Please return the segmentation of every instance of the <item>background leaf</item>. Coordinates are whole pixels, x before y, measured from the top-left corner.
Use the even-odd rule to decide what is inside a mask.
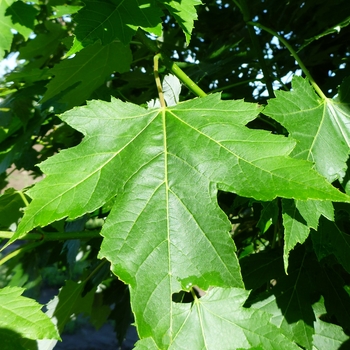
[[[98,40],[101,40],[102,45],[110,44],[113,40],[119,39],[124,45],[128,44],[138,28],[141,27],[149,32],[159,36],[161,35],[161,20],[160,18],[163,14],[160,9],[153,0],[88,0],[84,2],[85,6],[78,12],[74,19],[77,23],[77,27],[75,31],[75,39],[72,47],[67,54],[67,56],[71,55],[79,51],[86,46],[92,44]]]
[[[33,300],[25,297],[21,296],[24,290],[23,288],[13,287],[6,287],[0,290],[0,311],[2,316],[0,320],[0,328],[12,330],[24,338],[33,339],[33,340],[46,338],[53,339],[60,339],[59,335],[54,325],[48,317],[40,310],[41,306]]]
[[[74,58],[63,61],[50,70],[49,74],[54,75],[54,77],[47,86],[47,90],[41,102],[44,103],[48,101],[56,104],[59,110],[65,110],[82,103],[89,98],[93,91],[111,77],[112,72],[124,72],[128,70],[131,62],[131,50],[120,43],[112,43],[103,47],[100,43],[95,43],[77,54]]]
[[[176,0],[157,0],[162,2],[169,11],[175,18],[182,29],[184,33],[186,38],[186,42],[189,43],[194,25],[194,22],[197,18],[197,12],[195,6],[201,5],[203,3],[199,0],[184,0],[180,1]]]
[[[11,28],[13,28],[13,24],[11,20],[11,17],[7,16],[6,17],[6,12],[9,7],[14,1],[15,0],[3,0],[1,1],[0,2],[0,58],[1,60],[4,56],[6,51],[10,49],[13,37],[13,35],[11,31]]]
[[[350,110],[346,101],[326,99],[324,100],[317,96],[307,80],[300,77],[294,76],[292,83],[293,91],[288,92],[280,91],[275,92],[276,98],[269,101],[268,106],[264,109],[264,113],[282,124],[289,132],[292,137],[298,141],[297,145],[291,155],[296,158],[305,159],[309,160],[315,163],[316,169],[331,182],[344,176],[350,147],[350,131],[349,127],[350,117]],[[300,104],[295,102],[300,100]]]

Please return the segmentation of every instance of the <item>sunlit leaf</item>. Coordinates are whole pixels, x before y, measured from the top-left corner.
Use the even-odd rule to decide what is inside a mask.
[[[21,296],[24,290],[23,288],[13,287],[6,287],[0,290],[0,311],[1,315],[0,322],[0,328],[12,331],[22,337],[35,340],[38,339],[60,339],[60,338],[54,325],[51,321],[41,310],[41,305],[29,298]]]
[[[189,43],[194,25],[194,22],[197,18],[197,12],[195,6],[202,4],[201,0],[183,0],[180,2],[176,0],[157,0],[163,3],[169,11],[175,18],[185,34],[187,43]]]

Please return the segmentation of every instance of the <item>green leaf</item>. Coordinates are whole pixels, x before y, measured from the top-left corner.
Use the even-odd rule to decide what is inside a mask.
[[[313,308],[317,316],[314,324],[315,332],[313,336],[313,350],[333,350],[344,349],[350,341],[349,337],[344,332],[342,328],[337,325],[322,321],[321,318],[324,315],[328,313],[325,307],[323,297],[318,302],[313,305]]]
[[[48,72],[55,77],[47,84],[47,90],[41,102],[43,103],[47,102],[51,104],[55,104],[61,110],[65,110],[71,108],[76,105],[82,104],[93,92],[97,88],[110,78],[113,72],[125,72],[129,70],[130,64],[132,58],[130,49],[122,44],[114,42],[104,46],[97,42],[95,44],[88,47],[76,54],[74,58],[63,60]]]
[[[75,314],[85,313],[86,315],[90,315],[94,298],[95,289],[92,290],[84,296],[81,296],[85,286],[85,283],[77,283],[73,281],[67,280],[65,286],[63,286],[60,290],[59,294],[52,300],[48,303],[47,307],[49,311],[48,313],[50,317],[54,318],[58,329],[60,333],[63,331],[64,327],[69,320],[72,315]]]
[[[279,212],[278,201],[277,199],[270,202],[264,203],[262,203],[263,209],[260,216],[259,220],[256,226],[260,229],[261,234],[265,233],[270,226],[277,223]]]
[[[88,102],[88,106],[75,109],[63,115],[62,119],[87,136],[82,144],[68,151],[64,151],[43,163],[40,168],[49,176],[28,192],[35,199],[26,211],[19,233],[27,232],[38,225],[44,225],[67,216],[75,218],[98,208],[120,192],[126,199],[129,186],[144,186],[143,171],[150,172],[146,180],[151,182],[141,192],[153,196],[159,185],[166,184],[165,191],[172,186],[179,187],[174,193],[178,193],[179,198],[191,196],[193,186],[191,181],[196,184],[206,198],[212,198],[216,191],[211,183],[216,183],[224,190],[236,192],[242,196],[251,197],[261,200],[271,200],[277,196],[304,199],[310,198],[339,201],[349,201],[349,197],[336,190],[311,168],[311,163],[286,157],[293,147],[293,142],[284,137],[271,134],[265,131],[247,129],[244,125],[255,117],[259,111],[258,106],[240,101],[220,101],[220,94],[213,95],[179,104],[171,108],[146,110],[140,107],[113,99],[111,103],[99,101]],[[188,177],[182,185],[180,168]],[[224,157],[226,166],[222,166],[220,157]],[[76,165],[67,169],[67,163]],[[135,173],[133,180],[128,179]],[[127,159],[129,166],[124,166]],[[208,153],[216,156],[208,157]]]
[[[11,16],[12,22],[13,23],[12,28],[16,30],[27,40],[34,29],[35,21],[36,16],[38,12],[32,5],[26,4],[21,1],[15,1],[11,5],[6,12],[6,15]]]
[[[291,250],[295,247],[297,243],[304,243],[310,232],[310,228],[317,230],[318,222],[321,215],[323,215],[331,220],[334,220],[333,206],[331,202],[323,201],[306,201],[283,199],[282,202],[282,212],[284,231],[284,252],[283,257],[286,274],[288,269],[288,258]]]
[[[41,305],[37,303],[32,299],[21,296],[24,290],[23,288],[13,287],[6,287],[0,290],[0,311],[1,315],[0,322],[0,328],[11,330],[20,335],[21,337],[35,340],[38,339],[60,339],[59,335],[54,325],[51,321],[41,310]]]
[[[334,324],[327,323],[317,319],[314,325],[315,330],[315,334],[313,336],[313,350],[336,350],[344,348],[345,350],[344,343],[346,340],[349,344],[349,338],[344,332],[342,328]]]
[[[66,33],[62,28],[60,24],[49,21],[44,21],[45,32],[39,34],[33,39],[28,41],[26,45],[20,48],[19,53],[20,51],[19,59],[24,59],[30,62],[23,69],[30,74],[31,70],[35,68],[42,69],[50,59],[50,55],[58,49],[61,39]]]
[[[281,91],[275,91],[276,98],[269,100],[268,105],[265,109],[264,113],[282,124],[288,131],[292,137],[298,141],[297,145],[291,155],[296,158],[305,159],[314,162],[317,170],[331,182],[344,176],[350,147],[350,131],[349,124],[350,112],[348,101],[343,101],[341,94],[338,99],[333,100],[329,99],[322,99],[318,97],[306,79],[294,75],[292,83],[293,90],[289,92]]]
[[[65,15],[70,15],[74,14],[84,7],[82,6],[72,5],[66,5],[68,4],[55,6],[54,5],[53,10],[54,14],[49,18],[57,18],[61,17]]]
[[[226,289],[216,288],[209,291],[208,294],[199,299],[195,299],[194,303],[177,304],[173,305],[173,312],[174,316],[172,325],[173,329],[172,335],[167,345],[164,341],[162,345],[158,339],[153,339],[158,347],[151,346],[150,349],[157,349],[161,348],[172,349],[179,349],[184,348],[184,344],[188,349],[220,349],[224,350],[260,348],[267,350],[274,349],[278,350],[283,349],[300,349],[297,345],[287,339],[277,327],[270,323],[270,315],[259,310],[247,309],[242,307],[249,293],[243,289],[233,288]],[[144,344],[153,345],[152,341],[146,339],[140,343],[140,349],[144,349]],[[220,334],[226,334],[222,338]]]
[[[176,105],[179,101],[179,97],[181,92],[181,83],[177,77],[173,75],[170,74],[165,76],[163,81],[162,84],[163,94],[164,92],[164,98],[168,107]]]
[[[268,275],[273,276],[273,282],[270,286],[267,291],[260,294],[249,304],[253,303],[252,308],[263,310],[272,315],[271,322],[281,329],[289,339],[293,339],[297,343],[307,349],[312,349],[312,337],[314,333],[313,324],[315,320],[315,316],[310,301],[312,296],[315,292],[313,281],[309,274],[315,267],[311,266],[307,258],[297,252],[297,257],[301,261],[295,260],[296,256],[294,255],[293,265],[290,267],[289,276],[280,273],[282,266],[277,267],[273,267],[274,273],[264,274],[267,278]],[[261,272],[265,271],[270,265],[265,264],[264,269],[253,269]],[[250,281],[253,276],[248,275]],[[243,277],[245,275],[243,268],[242,270]],[[258,258],[256,258],[256,263],[259,263]]]
[[[11,45],[13,37],[11,30],[13,28],[13,24],[10,17],[6,16],[6,12],[9,7],[14,1],[15,0],[1,0],[0,3],[0,58],[1,60],[4,56],[6,51],[10,50]]]
[[[310,197],[320,199],[348,200],[347,196],[336,190],[311,168],[311,163],[286,157],[295,144],[289,139],[260,130],[251,130],[244,126],[260,112],[258,106],[240,101],[221,101],[219,93],[203,98],[181,103],[173,107],[149,110],[113,99],[111,103],[99,101],[88,102],[87,106],[73,109],[62,115],[62,119],[85,135],[84,141],[75,148],[63,151],[40,165],[47,177],[28,192],[33,200],[27,209],[13,240],[39,225],[43,226],[66,216],[74,218],[95,210],[115,196],[116,200],[101,233],[104,238],[99,256],[112,262],[112,270],[119,278],[130,285],[132,303],[140,336],[172,333],[173,311],[172,294],[195,285],[205,290],[210,286],[243,287],[233,242],[229,234],[230,226],[227,218],[216,203],[217,187],[262,200],[270,200],[278,196],[291,196],[302,199]]]
[[[201,5],[203,3],[199,0],[184,0],[180,1],[176,0],[157,0],[165,5],[165,6],[174,17],[182,29],[185,35],[187,44],[190,42],[191,36],[192,31],[194,26],[194,21],[197,20],[197,12],[195,6]]]
[[[139,27],[143,28],[149,32],[159,36],[161,35],[161,17],[163,14],[159,7],[155,5],[155,0],[85,0],[85,5],[74,18],[77,24],[75,32],[75,39],[72,47],[67,54],[67,56],[71,55],[79,51],[84,47],[93,43],[99,40],[105,45],[110,43],[114,40],[118,39],[125,45],[129,43]]]
[[[327,220],[323,218],[320,221],[320,226],[317,232],[316,231],[312,233],[312,239],[315,251],[319,261],[328,256],[329,255],[334,254],[337,259],[342,266],[350,273],[350,263],[349,259],[350,253],[350,236],[344,233],[338,228],[336,224]]]
[[[25,207],[25,204],[22,198],[26,195],[12,188],[8,188],[0,197],[0,210],[2,214],[0,218],[0,227],[8,229],[12,223],[17,223],[19,219],[22,215],[21,208]]]

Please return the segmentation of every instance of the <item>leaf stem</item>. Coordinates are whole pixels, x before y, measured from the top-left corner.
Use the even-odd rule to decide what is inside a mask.
[[[159,62],[160,54],[156,54],[154,57],[154,75],[158,93],[159,98],[161,107],[163,108],[166,106],[163,92],[158,69],[159,69]]]
[[[29,243],[13,251],[0,260],[0,266],[7,262],[9,260],[26,252],[27,251],[29,251],[38,246],[42,244],[42,243],[40,240],[39,242],[35,242]]]
[[[286,47],[298,64],[308,79],[315,90],[322,99],[326,99],[327,98],[323,92],[319,87],[302,61],[295,50],[294,49],[283,36],[279,35],[278,33],[267,27],[259,23],[250,21],[246,23],[252,26],[255,26],[269,33],[279,39],[279,41],[283,43],[285,47]]]
[[[29,203],[27,199],[22,191],[17,191],[18,195],[19,194],[25,205],[27,208],[29,205]]]
[[[208,95],[189,77],[177,64],[172,61],[166,56],[164,54],[160,54],[167,69],[173,73],[185,86],[197,96],[200,97],[204,97]]]
[[[163,60],[165,67],[177,77],[189,90],[199,97],[204,97],[207,95],[188,75],[175,63],[168,57],[163,53],[159,53],[160,50],[153,40],[149,39],[141,29],[138,29],[137,35],[140,41],[150,50],[154,53],[157,53],[156,57],[157,56]]]

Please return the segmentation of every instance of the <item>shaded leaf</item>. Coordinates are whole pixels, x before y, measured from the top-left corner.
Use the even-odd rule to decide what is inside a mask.
[[[312,233],[312,239],[315,251],[319,261],[333,253],[341,265],[350,273],[350,263],[349,259],[350,253],[350,236],[340,230],[335,223],[322,218],[320,222],[319,230]]]
[[[38,11],[31,5],[25,3],[21,1],[16,1],[10,5],[6,12],[6,16],[11,16],[12,24],[13,22],[12,28],[16,30],[27,40],[29,36],[33,31],[36,18]]]
[[[272,315],[271,322],[284,331],[286,336],[305,348],[312,349],[312,337],[314,333],[313,325],[315,318],[311,303],[311,297],[315,292],[315,288],[309,274],[315,267],[314,262],[310,262],[306,256],[297,251],[291,263],[288,276],[282,274],[280,275],[275,274],[274,280],[266,292],[257,295],[253,301],[248,303],[254,308],[265,311]]]
[[[0,322],[0,328],[11,330],[25,338],[36,340],[37,339],[60,339],[59,335],[54,325],[51,321],[41,310],[41,305],[37,303],[32,299],[21,296],[24,290],[23,288],[13,287],[6,287],[0,290],[0,311],[1,315]]]
[[[321,33],[305,40],[305,43],[298,49],[298,53],[300,51],[313,42],[313,41],[318,40],[323,37],[331,34],[338,33],[342,30],[340,29],[347,27],[350,23],[350,15],[340,22],[327,29]]]
[[[31,70],[35,68],[42,69],[42,66],[46,64],[50,58],[53,52],[56,52],[60,44],[61,39],[66,33],[60,24],[49,21],[45,21],[44,24],[45,28],[45,32],[39,34],[33,39],[28,41],[26,45],[20,48],[19,53],[20,51],[19,59],[24,59],[30,62],[24,67],[24,72],[30,74]]]
[[[86,315],[90,315],[93,303],[95,290],[92,290],[84,296],[81,296],[85,286],[85,283],[78,283],[68,280],[64,286],[60,290],[59,294],[52,300],[47,304],[48,312],[49,316],[54,319],[57,326],[59,332],[62,333],[64,327],[69,320],[72,315],[75,314],[85,313]]]
[[[262,203],[263,207],[259,220],[256,226],[259,228],[261,233],[265,233],[270,226],[272,224],[276,224],[278,219],[279,209],[277,200],[273,200],[273,201],[265,203]]]
[[[47,86],[47,90],[41,102],[55,103],[60,110],[65,110],[82,103],[89,98],[93,91],[110,78],[112,72],[124,72],[128,70],[131,62],[131,53],[129,48],[120,43],[114,43],[104,46],[97,42],[80,52],[73,58],[64,60],[49,71],[54,77]]]
[[[83,7],[74,18],[77,23],[77,27],[75,31],[75,39],[72,47],[67,54],[67,56],[71,55],[81,50],[82,48],[95,42],[101,39],[102,45],[110,44],[114,40],[118,39],[125,45],[129,43],[139,27],[143,28],[149,32],[159,36],[161,35],[161,17],[163,14],[159,7],[155,5],[155,0],[86,0]]]
[[[0,209],[1,213],[0,220],[0,227],[7,229],[12,223],[17,223],[19,219],[22,215],[21,208],[26,207],[22,197],[26,197],[24,193],[20,194],[20,192],[12,188],[8,188],[0,197]]]
[[[295,247],[297,243],[304,243],[310,232],[310,228],[317,229],[319,217],[323,215],[331,220],[334,220],[333,206],[331,202],[323,201],[305,201],[282,199],[282,212],[284,231],[284,262],[285,270],[287,273],[288,265],[288,258],[291,250]]]

